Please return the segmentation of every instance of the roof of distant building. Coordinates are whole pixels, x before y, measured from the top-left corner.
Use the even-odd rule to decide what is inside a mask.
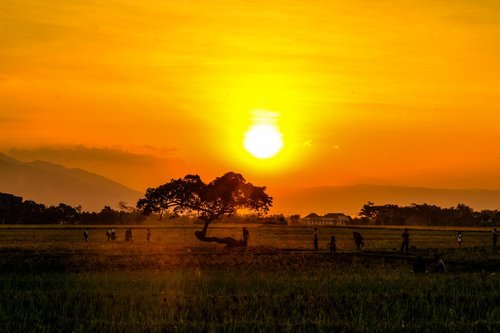
[[[323,216],[326,218],[336,218],[341,216],[345,216],[345,214],[341,213],[329,213]]]
[[[320,216],[315,213],[311,213],[306,216],[303,218],[320,218]]]

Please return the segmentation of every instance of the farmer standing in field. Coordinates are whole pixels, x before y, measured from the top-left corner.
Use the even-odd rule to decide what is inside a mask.
[[[245,227],[243,227],[242,230],[243,239],[242,241],[244,245],[247,245],[249,238],[249,232],[247,228]]]
[[[318,250],[318,229],[316,228],[314,228],[313,238],[314,246],[315,250]]]
[[[409,243],[409,236],[408,229],[405,229],[403,233],[402,234],[402,240],[401,253],[405,253],[406,254],[408,253]]]
[[[132,232],[131,228],[128,228],[125,232],[125,241],[132,241]]]
[[[461,231],[458,231],[457,236],[458,249],[461,249],[461,245],[463,240],[462,239],[462,235]]]
[[[146,233],[147,238],[147,242],[150,242],[150,239],[152,234],[149,227],[148,229],[147,227],[147,235]]]
[[[84,241],[87,242],[88,242],[89,234],[88,229],[85,229],[83,233]]]
[[[336,239],[334,235],[332,235],[330,241],[329,245],[330,251],[330,253],[336,253]]]

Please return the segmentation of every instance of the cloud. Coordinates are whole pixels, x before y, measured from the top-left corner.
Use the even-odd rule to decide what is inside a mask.
[[[312,147],[312,140],[310,139],[308,140],[306,140],[303,144],[304,147]]]
[[[168,159],[178,150],[174,149],[146,147],[150,152],[132,152],[124,149],[112,147],[88,147],[81,145],[73,146],[49,146],[33,148],[11,148],[7,150],[6,154],[24,161],[43,160],[59,163],[62,161],[72,164],[77,164],[90,161],[97,163],[105,164],[110,162],[115,163],[131,165],[138,164],[147,164],[156,162],[160,160]]]
[[[181,152],[179,148],[175,147],[164,147],[148,145],[143,145],[139,147],[139,148],[144,151],[156,154],[160,154],[171,155],[176,154]]]

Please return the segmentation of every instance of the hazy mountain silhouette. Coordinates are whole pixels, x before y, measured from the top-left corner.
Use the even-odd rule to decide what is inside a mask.
[[[387,204],[408,205],[412,203],[437,205],[443,207],[451,207],[461,203],[468,205],[476,210],[489,209],[500,209],[500,190],[466,189],[434,189],[430,188],[374,185],[352,185],[354,186],[318,187],[302,189],[288,190],[278,194],[273,193],[274,201],[272,212],[278,213],[306,215],[311,212],[322,214],[333,212],[341,212],[351,215],[357,215],[364,204],[371,201],[379,205]],[[82,205],[84,210],[91,211],[100,211],[105,204],[115,208],[120,200],[135,206],[136,201],[144,194],[104,177],[79,169],[69,169],[62,166],[42,161],[37,161],[26,163],[17,160],[0,153],[0,192],[9,193],[42,203],[52,205],[62,202],[73,206]]]
[[[106,204],[114,208],[119,201],[124,201],[131,205],[135,206],[137,199],[141,197],[141,193],[104,177],[79,169],[69,169],[62,166],[42,161],[37,161],[26,163],[16,160],[0,153],[0,192],[9,193],[44,204],[55,205],[62,202],[73,206],[82,205],[84,211],[100,211]]]
[[[288,191],[275,197],[273,211],[282,212],[289,214],[296,213],[304,215],[313,212],[321,214],[332,212],[341,212],[351,215],[357,215],[365,203],[371,201],[379,205],[390,204],[405,205],[426,203],[443,207],[454,207],[459,203],[463,203],[477,210],[488,209],[500,209],[500,190],[466,189],[439,189],[416,187],[370,185],[355,185],[351,186],[327,187],[318,187]]]

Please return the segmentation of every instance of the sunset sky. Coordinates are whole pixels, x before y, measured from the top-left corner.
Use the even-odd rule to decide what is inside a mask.
[[[0,152],[24,161],[39,159],[96,172],[140,191],[192,172],[207,181],[228,171],[240,172],[255,185],[266,185],[274,196],[289,188],[359,184],[380,184],[456,188],[500,188],[500,3],[496,0],[363,1],[297,0],[252,1],[150,0],[143,1],[3,0],[0,4]],[[256,159],[244,149],[245,133],[262,120],[268,116],[283,140],[283,148],[273,158]]]

